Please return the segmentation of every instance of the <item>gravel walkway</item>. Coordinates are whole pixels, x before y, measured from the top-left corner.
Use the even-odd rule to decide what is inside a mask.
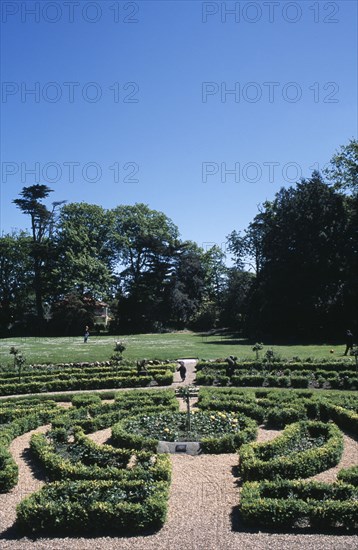
[[[103,444],[107,443],[111,436],[112,429],[110,428],[106,428],[90,434],[87,434],[87,437],[93,441],[98,444]]]
[[[30,451],[29,447],[32,434],[37,433],[45,433],[50,427],[49,425],[40,427],[14,439],[10,446],[10,451],[19,468],[19,480],[17,485],[8,493],[4,494],[0,494],[0,539],[4,534],[9,529],[11,533],[11,528],[16,518],[16,506],[24,498],[30,494],[40,489],[45,484],[45,477],[40,469],[35,468],[31,460],[31,469],[30,466]],[[0,540],[0,548],[4,547],[2,541]]]
[[[342,456],[340,461],[337,466],[316,475],[308,479],[313,479],[324,482],[331,483],[337,480],[337,475],[339,471],[343,468],[347,468],[353,465],[358,464],[358,441],[347,435],[343,433],[344,441],[344,448]],[[357,544],[357,550],[358,548],[358,542]]]

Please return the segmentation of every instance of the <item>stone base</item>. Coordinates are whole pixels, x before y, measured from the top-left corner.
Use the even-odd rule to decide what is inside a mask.
[[[193,455],[193,456],[201,454],[201,447],[199,442],[177,442],[159,441],[157,448],[158,453],[183,454]]]

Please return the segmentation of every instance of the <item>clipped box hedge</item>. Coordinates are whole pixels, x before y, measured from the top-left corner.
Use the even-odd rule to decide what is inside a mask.
[[[289,479],[307,478],[338,464],[343,451],[343,437],[338,427],[333,424],[311,421],[303,421],[287,426],[282,435],[266,443],[254,443],[243,445],[240,450],[240,463],[239,467],[241,475],[244,480],[255,480],[284,478]],[[324,438],[324,443],[316,447],[300,450],[303,439]]]
[[[352,485],[356,487],[358,487],[358,464],[349,468],[343,469],[338,472],[337,478],[341,481]],[[357,460],[358,462],[358,458],[357,456]]]
[[[343,407],[330,402],[325,399],[321,404],[321,412],[322,416],[326,416],[334,422],[341,428],[351,433],[356,436],[358,436],[358,413],[352,410],[347,409]]]
[[[0,449],[0,493],[5,493],[9,491],[17,484],[18,480],[18,467],[9,451],[6,448],[2,447]]]
[[[223,396],[222,400],[218,400],[214,401],[210,400],[210,397],[200,400],[198,404],[201,410],[223,411],[230,412],[236,412],[241,413],[247,416],[256,420],[260,424],[262,423],[265,417],[265,409],[257,404],[253,401],[248,403],[243,403],[239,400],[227,399]]]
[[[310,384],[316,387],[321,387],[327,383],[334,389],[351,390],[358,389],[358,378],[353,364],[349,361],[294,362],[290,361],[240,361],[233,367],[229,367],[226,362],[201,362],[196,365],[197,375],[196,384],[201,385],[213,385],[245,387],[249,386],[254,387],[266,386],[270,387],[295,388],[308,388]]]
[[[130,375],[121,376],[120,371],[118,373],[103,374],[99,373],[84,375],[63,375],[62,378],[58,375],[49,377],[43,376],[40,381],[33,381],[33,377],[24,382],[10,382],[0,383],[0,395],[8,395],[49,392],[79,390],[87,390],[113,388],[146,387],[154,382],[159,386],[166,386],[172,384],[173,380],[173,372],[172,369],[150,373],[148,376],[138,376],[136,372]]]
[[[34,434],[31,439],[31,450],[44,468],[51,481],[69,479],[75,480],[118,479],[139,479],[143,476],[149,479],[171,481],[171,465],[167,456],[163,455],[158,456],[148,452],[125,449],[116,449],[109,445],[98,445],[86,437],[79,429],[75,434],[76,453],[80,457],[75,460],[61,456],[56,450],[56,446],[50,443],[43,434]],[[133,462],[129,468],[131,458]]]
[[[354,371],[354,362],[350,360],[343,361],[339,360],[333,361],[326,361],[322,360],[312,361],[275,361],[271,362],[265,361],[238,361],[234,369],[237,374],[244,370],[255,370],[263,372],[269,372],[277,370],[288,369],[291,371],[299,371],[306,370],[313,372],[318,370],[339,372],[346,371]],[[207,371],[212,370],[221,371],[226,371],[228,366],[226,362],[208,361],[199,361],[196,366],[196,371]]]
[[[23,500],[17,507],[17,523],[24,533],[35,534],[74,535],[95,534],[112,532],[118,534],[136,534],[159,529],[164,523],[167,515],[168,483],[164,482],[156,482],[148,483],[143,480],[87,480],[83,481],[69,481],[49,483],[38,492]]]
[[[240,502],[240,510],[242,518],[246,524],[258,528],[266,528],[270,529],[300,527],[305,527],[309,526],[317,530],[327,531],[325,530],[339,529],[356,530],[358,526],[358,489],[352,485],[345,484],[340,482],[331,484],[314,481],[307,482],[279,480],[279,481],[248,482],[244,483],[241,493]]]

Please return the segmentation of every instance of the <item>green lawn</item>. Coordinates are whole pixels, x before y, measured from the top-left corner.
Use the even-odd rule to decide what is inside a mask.
[[[149,359],[163,359],[194,358],[207,359],[224,358],[230,355],[235,355],[241,359],[254,359],[255,355],[247,341],[227,336],[204,336],[198,333],[186,332],[178,333],[133,335],[121,336],[90,336],[88,343],[84,344],[83,337],[35,338],[37,337],[5,339],[0,339],[0,365],[12,364],[12,357],[9,352],[11,346],[16,346],[25,356],[28,363],[91,361],[97,361],[108,360],[114,351],[115,340],[122,340],[126,346],[124,357],[130,359],[144,358]],[[327,358],[342,358],[345,347],[341,345],[276,345],[272,346],[267,342],[262,352],[261,357],[269,347],[279,354],[283,358],[291,358],[296,355],[302,359],[309,357],[318,359]],[[334,349],[334,353],[329,352]]]

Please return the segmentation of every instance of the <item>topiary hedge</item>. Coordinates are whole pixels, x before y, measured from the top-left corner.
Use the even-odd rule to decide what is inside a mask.
[[[308,388],[309,386],[321,388],[328,385],[334,389],[351,390],[358,389],[358,379],[353,364],[349,361],[323,362],[301,362],[279,361],[268,362],[262,361],[240,361],[234,367],[230,367],[224,362],[199,362],[196,367],[197,373],[196,384],[201,385],[207,385],[236,386],[240,387],[249,386],[255,387],[262,386],[277,387]]]
[[[95,534],[112,532],[119,534],[136,534],[160,528],[164,524],[167,512],[168,484],[164,482],[156,482],[148,483],[143,480],[87,480],[85,481],[72,481],[56,482],[48,484],[40,491],[23,500],[17,507],[17,522],[23,532],[33,534],[42,533],[59,535],[70,534]]]
[[[83,407],[87,407],[95,405],[102,405],[101,397],[96,394],[92,394],[88,393],[86,394],[81,394],[75,395],[73,396],[71,401],[73,406],[77,408]]]
[[[159,455],[143,451],[135,451],[128,449],[116,449],[109,445],[98,445],[86,437],[81,430],[76,430],[74,434],[74,440],[71,444],[68,440],[69,433],[63,429],[52,431],[53,440],[52,444],[44,434],[34,434],[31,439],[31,450],[44,468],[50,480],[78,479],[137,479],[144,476],[148,479],[170,481],[171,475],[171,465],[167,456]]]
[[[173,377],[174,365],[169,364],[161,366],[148,366],[148,375],[144,376],[138,375],[135,365],[130,369],[122,369],[120,365],[116,368],[106,366],[100,367],[94,366],[87,369],[69,367],[63,372],[57,368],[45,367],[38,371],[34,370],[26,374],[23,374],[20,382],[13,374],[7,374],[0,377],[0,395],[5,395],[48,392],[79,390],[87,390],[109,388],[146,387],[150,385],[164,386],[169,385],[173,382]]]
[[[303,421],[287,426],[282,435],[267,443],[255,443],[243,445],[240,450],[240,463],[239,467],[242,478],[248,480],[275,479],[279,477],[288,479],[307,478],[338,464],[343,451],[343,437],[338,427],[333,424],[325,424],[321,422],[309,421]]]
[[[249,482],[243,484],[240,499],[240,513],[245,523],[256,528],[266,528],[270,529],[300,527],[305,527],[309,526],[323,531],[341,528],[355,531],[358,527],[358,489],[352,485],[337,483],[330,484],[314,481],[308,482],[279,480],[277,481]]]
[[[353,485],[358,488],[358,464],[349,468],[343,469],[339,471],[337,476],[338,480],[342,481],[349,484]],[[358,461],[358,456],[357,459]]]
[[[8,492],[17,484],[18,478],[18,467],[9,451],[5,447],[0,447],[0,493]]]

